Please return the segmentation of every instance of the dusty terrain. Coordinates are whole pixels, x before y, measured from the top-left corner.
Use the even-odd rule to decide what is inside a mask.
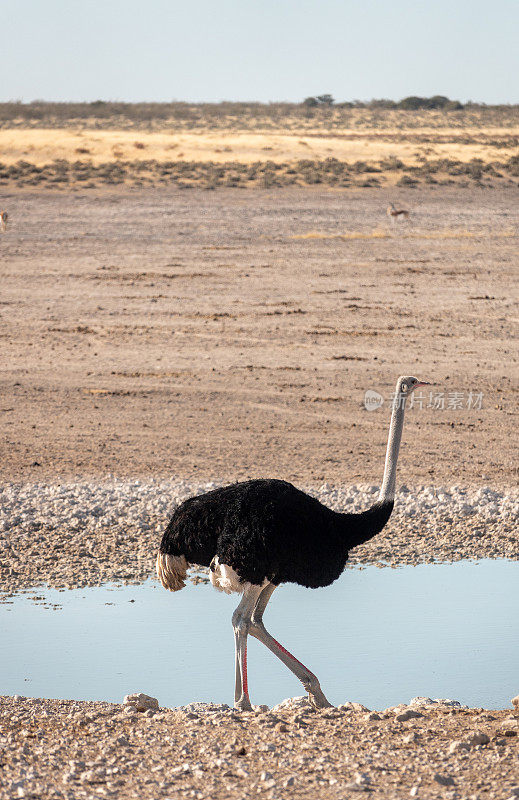
[[[390,395],[398,374],[412,373],[435,384],[407,414],[399,480],[408,484],[516,486],[518,470],[516,442],[518,385],[517,335],[517,188],[501,191],[439,189],[404,193],[285,190],[270,192],[147,190],[88,195],[14,193],[2,199],[12,222],[0,241],[2,284],[0,312],[2,407],[5,434],[0,470],[2,481],[31,482],[116,477],[178,478],[199,482],[271,475],[303,483],[376,483],[380,480],[388,428]],[[388,199],[410,207],[411,222],[391,224],[384,212]],[[368,413],[362,404],[367,389],[379,391],[386,400],[382,408]]]
[[[400,800],[404,797],[497,800],[519,797],[518,742],[518,717],[509,712],[462,708],[456,703],[417,698],[412,704],[374,713],[353,703],[316,713],[301,701],[254,713],[237,713],[220,706],[197,704],[181,709],[139,713],[115,704],[0,698],[0,744],[2,748],[1,798],[31,797],[82,798],[107,797],[128,798],[193,797],[198,799],[259,797],[340,798],[362,795]]]
[[[353,559],[405,563],[476,556],[517,558],[517,205],[519,190],[512,184],[502,191],[435,186],[411,191],[313,189],[183,191],[173,187],[75,192],[6,190],[0,201],[10,214],[9,230],[0,237],[1,406],[4,432],[0,462],[3,592],[47,582],[55,586],[141,580],[149,574],[160,530],[174,502],[207,482],[267,475],[282,477],[308,488],[336,507],[356,508],[371,500],[382,475],[391,393],[397,375],[408,371],[435,383],[408,411],[399,471],[400,507],[384,537],[359,550]],[[506,798],[519,796],[517,714],[444,704],[412,705],[417,715],[397,719],[406,708],[371,713],[350,707],[315,713],[300,705],[249,715],[218,709],[162,710],[152,715],[129,713],[118,704],[4,698],[0,700],[0,797],[117,798],[347,797],[361,792],[380,797]],[[412,209],[411,222],[393,225],[384,214],[388,200]],[[363,399],[367,389],[377,390],[385,401],[380,409],[367,412]]]

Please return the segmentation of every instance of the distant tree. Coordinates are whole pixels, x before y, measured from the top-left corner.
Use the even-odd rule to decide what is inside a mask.
[[[448,97],[440,95],[436,95],[429,98],[414,96],[410,96],[402,99],[397,105],[398,108],[407,110],[430,109],[437,109],[458,110],[463,108],[463,105],[457,101],[451,101]]]
[[[311,96],[304,99],[303,104],[308,107],[315,107],[320,104],[316,97]]]
[[[381,98],[383,99],[372,99],[368,104],[369,108],[390,109],[396,108],[397,105],[395,101],[387,99]]]
[[[398,103],[398,107],[405,110],[416,110],[424,108],[424,98],[416,96],[409,96],[404,98]]]
[[[317,100],[320,104],[325,105],[332,106],[335,101],[332,95],[328,94],[324,94],[316,97]]]

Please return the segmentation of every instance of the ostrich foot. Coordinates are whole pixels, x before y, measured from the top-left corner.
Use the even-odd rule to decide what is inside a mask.
[[[329,708],[334,707],[329,702],[320,688],[315,688],[308,692],[308,697],[309,701],[314,708],[318,709]]]
[[[243,695],[239,700],[235,701],[234,705],[234,709],[242,711],[252,711],[253,709],[249,698]]]

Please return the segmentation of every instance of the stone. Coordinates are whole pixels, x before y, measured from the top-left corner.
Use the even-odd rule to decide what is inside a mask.
[[[399,722],[405,722],[411,719],[423,717],[423,714],[412,709],[409,708],[399,713],[395,716],[395,720]]]
[[[451,776],[439,774],[441,773],[436,773],[434,776],[434,780],[439,784],[445,786],[450,786],[455,785],[454,779]]]
[[[474,746],[479,745],[488,744],[490,740],[486,734],[481,731],[477,730],[472,733],[468,738],[467,741],[470,746]]]
[[[519,712],[519,695],[518,695],[513,698],[512,697],[511,703],[514,708],[515,711]]]
[[[360,703],[356,702],[346,702],[346,703],[339,705],[338,708],[339,711],[351,711],[357,713],[368,713],[371,711],[367,707]]]
[[[451,754],[462,751],[466,751],[470,750],[470,745],[468,742],[457,740],[450,743],[448,750],[449,754]]]
[[[409,703],[410,706],[425,706],[434,705],[435,701],[428,697],[423,697],[419,696],[412,699]]]
[[[239,777],[244,778],[248,778],[249,776],[249,772],[241,767],[236,769],[235,774]]]
[[[137,712],[143,712],[149,709],[158,710],[159,706],[157,699],[142,693],[133,693],[124,697],[124,706],[133,706]]]
[[[298,696],[291,698],[287,698],[275,706],[272,707],[271,712],[276,713],[281,711],[302,710],[314,710],[306,696]]]

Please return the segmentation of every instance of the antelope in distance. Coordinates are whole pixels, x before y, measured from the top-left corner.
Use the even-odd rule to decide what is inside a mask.
[[[408,210],[401,208],[396,208],[393,203],[390,203],[388,207],[386,212],[388,217],[391,217],[394,223],[398,218],[403,217],[401,218],[409,219],[410,212]]]

